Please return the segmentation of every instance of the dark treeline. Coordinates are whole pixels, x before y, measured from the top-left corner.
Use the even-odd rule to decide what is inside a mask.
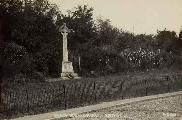
[[[74,32],[71,32],[68,37],[69,59],[73,62],[75,70],[79,73],[83,75],[92,71],[94,71],[100,75],[112,73],[132,71],[143,71],[153,69],[161,69],[179,66],[180,62],[180,49],[182,41],[182,30],[178,36],[176,32],[164,29],[163,31],[158,31],[156,35],[149,35],[143,34],[137,35],[117,28],[111,25],[109,20],[97,19],[99,20],[93,20],[93,8],[89,8],[88,6],[77,6],[74,10],[66,12],[68,13],[63,15],[56,5],[51,4],[46,0],[0,0],[0,77],[3,78],[14,77],[34,79],[41,79],[45,77],[55,76],[59,76],[61,66],[62,48],[62,37],[57,28],[65,22],[69,28],[73,29]],[[53,18],[56,14],[58,20],[54,24]],[[79,68],[78,61],[79,56],[81,59],[81,65]]]

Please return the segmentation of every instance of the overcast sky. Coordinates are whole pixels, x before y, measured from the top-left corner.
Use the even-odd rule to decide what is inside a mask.
[[[94,18],[100,17],[101,16],[105,19],[110,19],[112,24],[113,25],[124,30],[125,30],[136,33],[136,34],[143,33],[152,34],[156,34],[157,28],[158,30],[162,30],[165,28],[178,32],[179,32],[180,29],[182,25],[182,0],[48,0],[50,1],[57,4],[62,12],[64,12],[68,10],[72,10],[75,6],[82,5],[89,5],[89,6],[94,8]]]

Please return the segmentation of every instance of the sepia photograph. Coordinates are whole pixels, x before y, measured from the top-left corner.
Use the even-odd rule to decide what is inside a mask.
[[[182,0],[0,0],[0,120],[182,120]]]

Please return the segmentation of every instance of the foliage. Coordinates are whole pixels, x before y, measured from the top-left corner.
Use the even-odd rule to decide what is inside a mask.
[[[61,51],[58,45],[59,44],[59,34],[57,31],[56,27],[52,22],[51,16],[58,13],[51,12],[55,9],[54,5],[49,4],[47,0],[36,0],[32,2],[25,0],[22,1],[18,0],[9,0],[5,1],[1,1],[0,8],[5,11],[1,13],[2,19],[5,19],[1,24],[8,20],[8,24],[3,28],[6,32],[6,37],[2,38],[3,43],[6,43],[2,50],[3,53],[1,66],[3,66],[1,71],[4,71],[5,68],[10,65],[11,67],[0,77],[7,77],[7,73],[11,73],[11,76],[22,73],[25,74],[31,74],[37,71],[41,72],[41,74],[48,75],[50,71],[48,64],[51,66],[50,59],[55,57],[56,54],[60,54]],[[54,71],[55,73],[56,68],[54,65]],[[19,65],[19,70],[13,70],[18,68]],[[12,71],[16,72],[14,75]],[[8,60],[11,62],[5,62]]]
[[[88,43],[88,44],[91,43],[94,38],[95,33],[96,35],[93,20],[93,8],[88,8],[88,6],[84,5],[85,6],[80,6],[76,7],[74,11],[68,11],[68,15],[63,15],[62,13],[62,19],[58,20],[58,24],[60,24],[60,26],[63,22],[67,23],[68,28],[72,29],[72,32],[69,37],[68,42],[69,44],[68,45],[71,51],[77,51],[80,55],[83,48],[84,50],[84,46]]]
[[[158,31],[158,33],[156,37],[156,38],[158,42],[158,46],[159,46],[169,52],[170,51],[175,51],[176,49],[176,47],[177,43],[176,45],[178,38],[177,40],[177,36],[175,32],[173,31],[167,31],[166,29],[162,31]]]
[[[78,65],[78,57],[81,57],[82,65],[82,69],[87,70],[89,70],[90,69],[92,65],[91,60],[96,61],[92,59],[93,55],[92,53],[96,50],[97,50],[95,45],[94,47],[92,44],[96,37],[97,37],[96,30],[93,19],[93,8],[89,8],[88,6],[84,5],[85,6],[81,6],[75,7],[76,8],[72,11],[68,11],[68,14],[66,15],[62,14],[62,18],[60,19],[58,19],[57,24],[60,25],[64,22],[67,24],[68,28],[72,29],[72,32],[69,34],[68,39],[68,47],[70,55],[69,56],[71,60],[74,64],[76,63],[75,68],[77,72],[81,72],[76,69]]]
[[[101,75],[106,74],[127,71],[144,71],[150,69],[156,69],[170,67],[180,63],[180,59],[182,39],[182,30],[178,37],[175,32],[164,29],[163,31],[158,31],[157,35],[147,35],[145,34],[135,35],[129,32],[121,30],[112,25],[108,19],[104,20],[100,18],[95,22],[93,18],[93,8],[88,7],[87,5],[74,7],[75,9],[66,13],[68,14],[62,14],[56,6],[51,4],[46,0],[37,0],[33,1],[29,0],[7,0],[5,1],[0,1],[0,40],[1,44],[0,49],[0,72],[1,78],[4,77],[23,75],[27,77],[34,76],[34,78],[44,78],[44,76],[59,76],[61,68],[62,42],[61,43],[62,38],[57,28],[65,22],[72,32],[68,36],[69,59],[73,62],[74,68],[76,71],[84,74],[94,71]],[[78,56],[81,58],[81,68],[79,68]]]

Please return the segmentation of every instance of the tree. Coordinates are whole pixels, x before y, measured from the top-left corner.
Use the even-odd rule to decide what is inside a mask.
[[[65,15],[63,15],[62,13],[61,18],[59,18],[56,24],[58,25],[62,25],[64,21],[67,24],[68,28],[72,29],[71,33],[68,36],[68,49],[70,54],[69,56],[73,63],[76,63],[76,67],[78,63],[78,58],[80,55],[82,63],[81,64],[83,69],[87,69],[86,67],[90,66],[90,61],[88,60],[87,59],[91,58],[89,57],[90,53],[89,52],[91,48],[95,49],[94,48],[92,45],[93,42],[96,37],[96,31],[93,19],[93,8],[90,8],[86,5],[82,6],[76,6],[74,10],[70,11]],[[86,62],[89,61],[88,63]],[[87,64],[89,65],[86,65]]]
[[[121,31],[119,35],[119,36],[116,46],[118,50],[118,52],[124,50],[125,49],[132,48],[136,45],[132,43],[134,43],[134,38],[135,36],[131,33],[123,31]]]
[[[79,47],[80,48],[84,47],[87,43],[91,43],[95,36],[95,30],[93,18],[93,8],[89,8],[89,7],[85,5],[83,6],[79,6],[74,9],[76,10],[70,11],[69,10],[67,15],[62,15],[62,19],[58,21],[59,26],[60,25],[64,22],[67,23],[68,28],[72,29],[73,31],[69,35],[68,44],[69,42],[68,47],[69,47],[71,51],[76,51],[80,53]]]
[[[50,65],[49,59],[53,58],[57,55],[62,53],[59,46],[61,43],[59,43],[59,38],[60,36],[55,26],[52,22],[52,18],[51,17],[55,14],[59,14],[59,11],[55,12],[55,5],[51,5],[47,0],[37,0],[33,1],[29,0],[8,0],[6,1],[1,1],[0,8],[3,12],[0,12],[2,17],[4,18],[4,21],[8,21],[8,25],[6,25],[5,30],[3,42],[4,44],[3,48],[1,56],[2,60],[1,61],[1,71],[3,71],[5,66],[12,65],[9,69],[13,76],[19,73],[27,74],[31,74],[35,72],[39,72],[45,76],[49,75],[50,71]],[[22,66],[16,70],[16,74],[12,72],[16,65]],[[58,70],[57,66],[54,66],[54,74]],[[11,57],[11,62],[4,62],[10,59]],[[2,74],[3,77],[7,76],[6,73]],[[2,53],[5,49],[7,52],[6,53]],[[17,59],[15,59],[19,56],[22,56]]]
[[[176,50],[177,41],[177,37],[176,32],[172,31],[169,31],[165,29],[166,30],[160,31],[159,30],[156,36],[157,42],[158,42],[158,46],[159,46],[169,52],[170,51],[171,51],[175,52]]]
[[[107,19],[107,20],[98,19],[98,21],[97,19],[98,23],[97,30],[98,34],[97,43],[98,41],[97,45],[107,45],[105,44],[110,45],[114,45],[114,43],[116,43],[118,39],[120,32],[118,29],[110,24],[110,20]]]

